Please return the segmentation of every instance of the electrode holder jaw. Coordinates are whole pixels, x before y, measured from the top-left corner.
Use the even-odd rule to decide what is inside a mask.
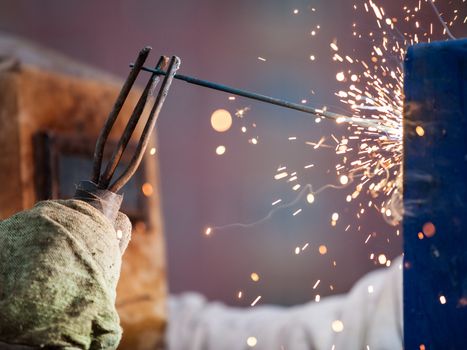
[[[176,72],[180,65],[180,59],[175,56],[170,57],[161,56],[155,66],[156,70],[166,69],[160,89],[157,93],[157,97],[153,96],[155,88],[161,79],[162,74],[155,72],[151,74],[140,97],[114,150],[103,171],[101,172],[104,155],[104,149],[112,128],[150,52],[151,47],[145,47],[139,53],[134,65],[131,70],[100,133],[95,146],[93,162],[93,168],[90,181],[81,181],[77,188],[74,198],[85,201],[100,211],[114,223],[117,216],[122,202],[123,196],[116,193],[132,178],[141,162],[156,122]],[[124,152],[145,109],[150,111],[135,151],[131,159],[116,180],[112,180],[122,158]]]

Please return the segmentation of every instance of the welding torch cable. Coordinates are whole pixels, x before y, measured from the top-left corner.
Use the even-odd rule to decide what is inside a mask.
[[[318,117],[324,117],[328,119],[334,120],[339,123],[346,122],[366,127],[372,127],[390,135],[394,135],[396,133],[394,128],[375,123],[374,121],[366,120],[362,118],[354,118],[341,114],[331,112],[299,104],[284,100],[245,90],[236,88],[221,84],[197,78],[179,74],[175,74],[174,79],[180,80],[192,84],[216,90],[251,99],[287,108],[314,115]],[[166,75],[165,71],[158,69],[151,68],[143,66],[140,70],[162,75]],[[129,67],[133,67],[132,63]]]

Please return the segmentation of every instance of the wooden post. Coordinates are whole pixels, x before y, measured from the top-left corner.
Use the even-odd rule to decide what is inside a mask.
[[[404,305],[404,335],[405,349],[465,349],[467,341],[467,116],[467,40],[450,41],[416,45],[408,49],[405,65],[404,158]]]

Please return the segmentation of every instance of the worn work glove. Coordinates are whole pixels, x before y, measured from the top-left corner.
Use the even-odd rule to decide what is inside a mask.
[[[0,222],[0,349],[12,349],[49,347],[61,349],[115,349],[118,345],[122,332],[119,323],[119,318],[115,308],[116,289],[121,265],[121,257],[128,244],[131,234],[131,225],[127,217],[118,211],[119,206],[115,206],[112,215],[97,208],[95,201],[87,200],[78,189],[76,197],[81,199],[46,201],[37,203],[32,209],[21,212],[5,220]],[[83,189],[96,200],[100,198],[87,188]],[[101,204],[106,205],[107,197]]]

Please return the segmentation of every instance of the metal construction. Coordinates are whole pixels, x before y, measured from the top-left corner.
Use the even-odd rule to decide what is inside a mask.
[[[408,49],[405,65],[404,159],[404,297],[404,335],[405,349],[464,349],[467,332],[467,176],[467,39],[416,45]]]

